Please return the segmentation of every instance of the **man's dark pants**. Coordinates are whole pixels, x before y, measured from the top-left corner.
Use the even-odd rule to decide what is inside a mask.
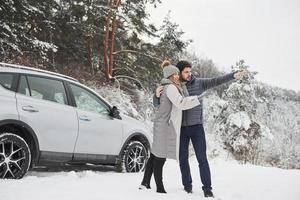
[[[192,179],[190,171],[189,160],[188,161],[189,155],[189,143],[191,139],[195,151],[196,157],[198,161],[201,181],[203,185],[202,190],[211,190],[211,177],[209,165],[207,158],[206,151],[206,142],[204,129],[202,124],[201,124],[191,126],[181,127],[180,142],[180,149],[179,156],[180,166],[182,177],[182,182],[184,186],[188,188],[192,186]]]

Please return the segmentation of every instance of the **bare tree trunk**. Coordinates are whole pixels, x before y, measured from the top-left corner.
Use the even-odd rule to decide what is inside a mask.
[[[116,24],[116,17],[114,16],[112,23],[111,41],[111,43],[109,55],[109,73],[112,77],[112,71],[114,59],[114,55],[113,55],[115,44]]]
[[[91,36],[89,36],[91,35],[87,36],[87,43],[88,57],[89,63],[91,67],[92,74],[94,73],[93,62],[92,60],[93,56],[93,49],[91,40]]]
[[[117,27],[118,23],[117,25],[116,13],[115,14],[112,21],[112,25],[111,40],[110,56],[109,65],[109,72],[112,77],[113,66],[114,62],[114,56],[113,52],[114,54],[115,42],[116,42],[115,39]],[[121,4],[121,0],[115,0],[115,6],[114,4],[115,8],[116,12],[117,12],[118,9]]]
[[[55,64],[54,52],[52,50],[51,54],[52,58],[52,63],[53,71],[57,71]],[[53,41],[53,33],[51,29],[50,31],[50,42],[52,45]]]
[[[109,0],[108,5],[109,9],[107,18],[106,19],[105,36],[103,42],[104,47],[104,51],[103,56],[104,54],[104,60],[105,72],[106,78],[110,79],[111,77],[109,67],[109,58],[108,54],[109,46],[108,48],[109,42],[110,29],[110,25],[112,10],[112,4],[113,0]]]
[[[97,59],[98,67],[97,65],[98,69],[98,70],[102,68],[101,63],[101,58],[100,60],[101,56],[101,43],[97,45],[97,50],[98,58],[97,56],[98,61]]]

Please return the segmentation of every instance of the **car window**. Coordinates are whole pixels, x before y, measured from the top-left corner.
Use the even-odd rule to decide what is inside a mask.
[[[95,95],[87,90],[77,86],[71,84],[71,86],[70,86],[74,96],[77,108],[78,108],[85,111],[93,112],[103,114],[108,114],[108,107]]]
[[[46,78],[43,77],[27,76],[27,81],[25,76],[21,76],[21,78],[18,92],[25,95],[30,96],[37,99],[46,100],[62,104],[67,104],[67,99],[65,89],[62,81]]]
[[[14,76],[13,74],[1,73],[0,76],[0,82],[1,86],[2,86],[7,89],[11,90],[12,88],[13,80]]]
[[[21,76],[20,81],[19,87],[18,89],[18,93],[20,93],[27,96],[31,96],[30,93],[27,81],[25,76]]]

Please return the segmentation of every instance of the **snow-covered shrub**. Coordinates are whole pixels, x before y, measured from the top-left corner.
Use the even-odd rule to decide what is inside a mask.
[[[216,92],[204,100],[204,124],[207,136],[208,150],[208,156],[213,157],[222,155],[226,157],[226,150],[236,159],[245,162],[249,162],[256,164],[274,166],[285,168],[300,168],[300,104],[299,97],[294,91],[288,91],[261,83],[252,78],[245,81],[232,83],[227,90],[223,93],[222,97],[219,97]]]

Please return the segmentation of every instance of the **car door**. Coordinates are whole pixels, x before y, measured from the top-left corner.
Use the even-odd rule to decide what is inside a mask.
[[[85,88],[74,84],[70,84],[70,89],[72,92],[75,101],[78,117],[79,129],[79,133],[74,153],[74,159],[79,160],[86,159],[88,156],[85,154],[109,155],[118,155],[120,150],[123,136],[122,125],[121,120],[113,118],[109,114],[109,107],[101,98]],[[97,156],[93,158],[97,160]]]
[[[16,120],[18,119],[18,115],[16,107],[16,102],[14,89],[14,85],[16,77],[16,75],[11,73],[0,73],[0,121],[3,120],[13,119]]]
[[[74,148],[78,133],[78,122],[75,108],[69,105],[65,88],[63,81],[49,78],[30,75],[21,75],[19,82],[18,92],[16,96],[17,100],[17,107],[20,120],[28,124],[35,132],[38,138],[42,159],[44,155],[47,159],[62,160],[70,160],[73,154]]]

